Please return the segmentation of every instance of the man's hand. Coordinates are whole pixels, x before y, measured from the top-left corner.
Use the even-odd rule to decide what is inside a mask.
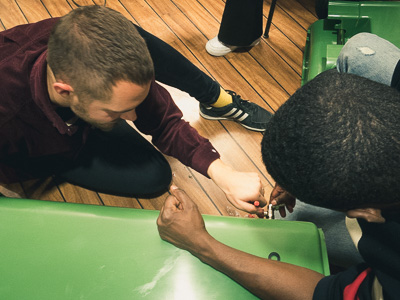
[[[196,204],[190,199],[184,191],[173,185],[172,184],[170,191],[172,195],[168,196],[157,220],[158,230],[162,239],[165,240],[182,249],[187,250],[193,253],[193,250],[200,247],[204,247],[205,243],[205,239],[209,236],[205,228],[205,224]]]
[[[170,186],[172,195],[168,196],[157,220],[158,228],[161,238],[182,249],[187,250],[197,257],[203,262],[225,274],[262,299],[285,299],[302,300],[311,299],[316,285],[323,275],[314,271],[301,267],[252,255],[230,247],[216,240],[206,231],[203,219],[199,212],[195,203],[184,192],[175,186]]]
[[[258,200],[259,203],[259,207],[264,207],[267,203],[264,197],[264,190],[260,178],[257,173],[251,172],[239,172],[226,165],[219,159],[211,164],[208,170],[208,174],[213,180],[222,190],[232,205],[241,210],[251,213],[256,213],[257,208],[253,203]]]
[[[271,193],[270,197],[270,201],[269,203],[275,206],[276,205],[284,204],[284,206],[280,207],[279,210],[280,214],[282,217],[286,217],[286,213],[285,208],[286,207],[290,213],[292,213],[295,206],[296,200],[296,198],[286,191],[276,183],[274,188]]]

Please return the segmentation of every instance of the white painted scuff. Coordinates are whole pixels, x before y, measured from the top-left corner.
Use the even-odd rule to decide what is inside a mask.
[[[367,56],[374,55],[376,52],[372,49],[368,47],[357,47],[357,51],[358,50],[363,54]]]

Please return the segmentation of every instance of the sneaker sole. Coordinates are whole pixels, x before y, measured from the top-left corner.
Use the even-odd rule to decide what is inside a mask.
[[[263,132],[267,129],[254,128],[243,124],[233,119],[231,119],[223,117],[213,117],[206,115],[200,111],[199,112],[200,116],[204,118],[204,119],[216,121],[217,120],[226,120],[233,121],[239,124],[247,129],[254,131],[261,132]]]
[[[252,48],[260,43],[261,38],[259,38],[250,45],[248,46],[226,46],[222,44],[222,45],[227,48],[223,49],[219,48],[221,47],[215,47],[210,45],[210,43],[206,43],[206,49],[207,53],[213,56],[218,57],[224,56],[228,54],[233,52],[238,53],[245,52],[249,52]]]
[[[260,43],[260,39],[258,39],[249,46],[247,46],[239,47],[231,51],[234,52],[238,53],[245,52],[249,52],[252,48]]]

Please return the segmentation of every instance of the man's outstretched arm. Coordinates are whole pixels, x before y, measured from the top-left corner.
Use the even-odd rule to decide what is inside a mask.
[[[172,195],[167,198],[157,221],[158,228],[161,238],[182,249],[189,251],[203,262],[224,273],[256,295],[264,299],[311,299],[316,285],[324,276],[317,272],[308,269],[285,263],[266,259],[252,255],[230,247],[214,239],[206,230],[203,218],[199,212],[196,204],[183,191],[172,185],[171,190]]]

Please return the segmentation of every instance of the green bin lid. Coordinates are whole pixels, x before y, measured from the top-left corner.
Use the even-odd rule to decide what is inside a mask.
[[[159,212],[147,210],[21,199],[0,198],[0,205],[0,299],[58,299],[185,299],[257,299],[251,293],[225,275],[216,271],[187,252],[177,248],[160,239],[157,229],[156,222]],[[212,216],[204,215],[206,226],[211,235],[228,245],[267,259],[270,255],[275,259],[309,268],[327,275],[329,274],[326,250],[322,233],[314,224],[303,222]]]

